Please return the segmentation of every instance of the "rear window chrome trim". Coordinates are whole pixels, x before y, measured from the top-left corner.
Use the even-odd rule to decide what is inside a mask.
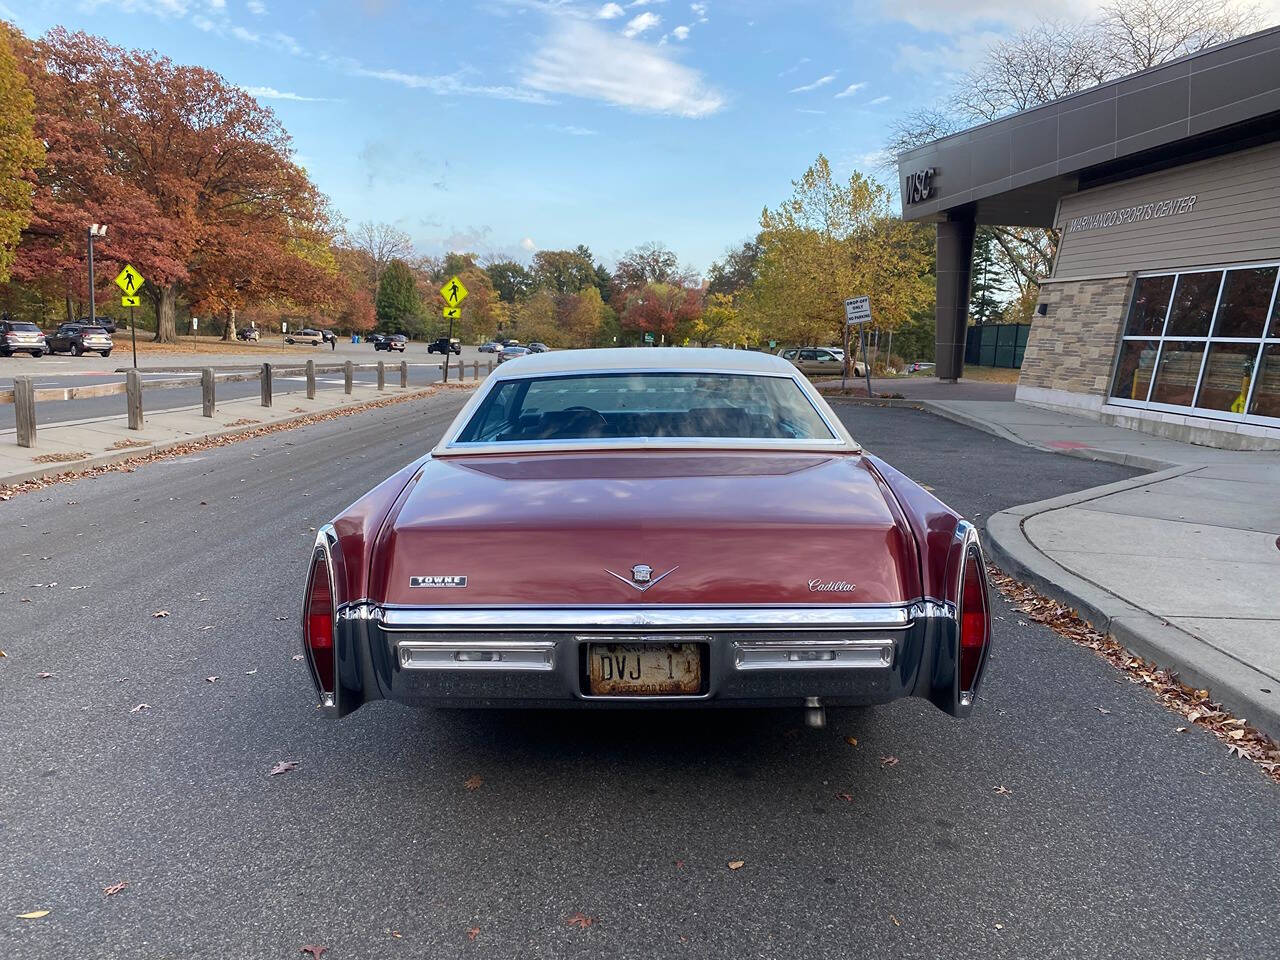
[[[386,632],[420,632],[477,630],[567,630],[582,632],[597,629],[643,629],[647,631],[729,631],[783,629],[800,631],[842,629],[865,630],[906,630],[919,618],[955,617],[951,605],[925,601],[911,604],[837,607],[774,606],[770,607],[580,607],[484,608],[456,606],[439,608],[385,607],[371,608],[362,616],[375,621]]]

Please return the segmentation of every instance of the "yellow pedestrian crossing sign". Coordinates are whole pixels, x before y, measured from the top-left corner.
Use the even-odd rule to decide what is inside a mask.
[[[121,297],[121,303],[122,307],[140,307],[140,297],[136,296],[126,296]]]
[[[445,306],[442,312],[444,318],[449,319],[460,319],[460,307],[455,307]]]
[[[455,276],[441,288],[440,292],[444,300],[447,307],[458,307],[468,294],[468,290],[457,276]]]
[[[115,282],[126,296],[135,296],[145,282],[143,277],[130,265],[127,264],[116,278]]]

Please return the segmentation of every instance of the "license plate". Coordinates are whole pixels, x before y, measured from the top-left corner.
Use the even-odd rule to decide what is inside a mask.
[[[589,688],[591,695],[697,695],[702,689],[700,644],[691,643],[671,643],[667,644],[590,644],[588,650]]]

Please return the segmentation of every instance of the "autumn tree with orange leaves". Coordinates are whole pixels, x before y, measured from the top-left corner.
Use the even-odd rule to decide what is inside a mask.
[[[272,299],[313,306],[329,306],[345,291],[329,249],[332,236],[324,198],[291,158],[291,141],[271,110],[209,69],[178,65],[154,53],[126,50],[89,35],[56,28],[32,45],[24,63],[36,103],[36,129],[46,145],[47,163],[37,178],[32,221],[19,251],[15,276],[45,284],[61,281],[69,295],[82,284],[86,224],[99,221],[111,225],[108,242],[95,247],[106,289],[111,268],[130,262],[143,273],[156,308],[158,342],[176,341],[175,310],[180,295],[201,309],[223,316],[228,332],[236,310]]]

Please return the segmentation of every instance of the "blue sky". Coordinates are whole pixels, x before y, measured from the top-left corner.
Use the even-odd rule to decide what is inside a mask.
[[[843,176],[856,168],[884,179],[879,151],[893,117],[936,98],[948,72],[970,63],[986,43],[1038,12],[1085,11],[1091,0],[977,0],[962,5],[941,0],[869,0],[865,2],[738,0],[639,0],[602,3],[571,0],[478,0],[466,3],[369,0],[0,0],[0,13],[33,37],[58,23],[212,68],[272,106],[293,137],[299,160],[348,221],[385,220],[405,228],[423,253],[462,249],[528,258],[534,250],[586,244],[607,263],[641,241],[661,240],[699,271],[755,230],[761,208],[786,198],[791,182],[821,150]]]

